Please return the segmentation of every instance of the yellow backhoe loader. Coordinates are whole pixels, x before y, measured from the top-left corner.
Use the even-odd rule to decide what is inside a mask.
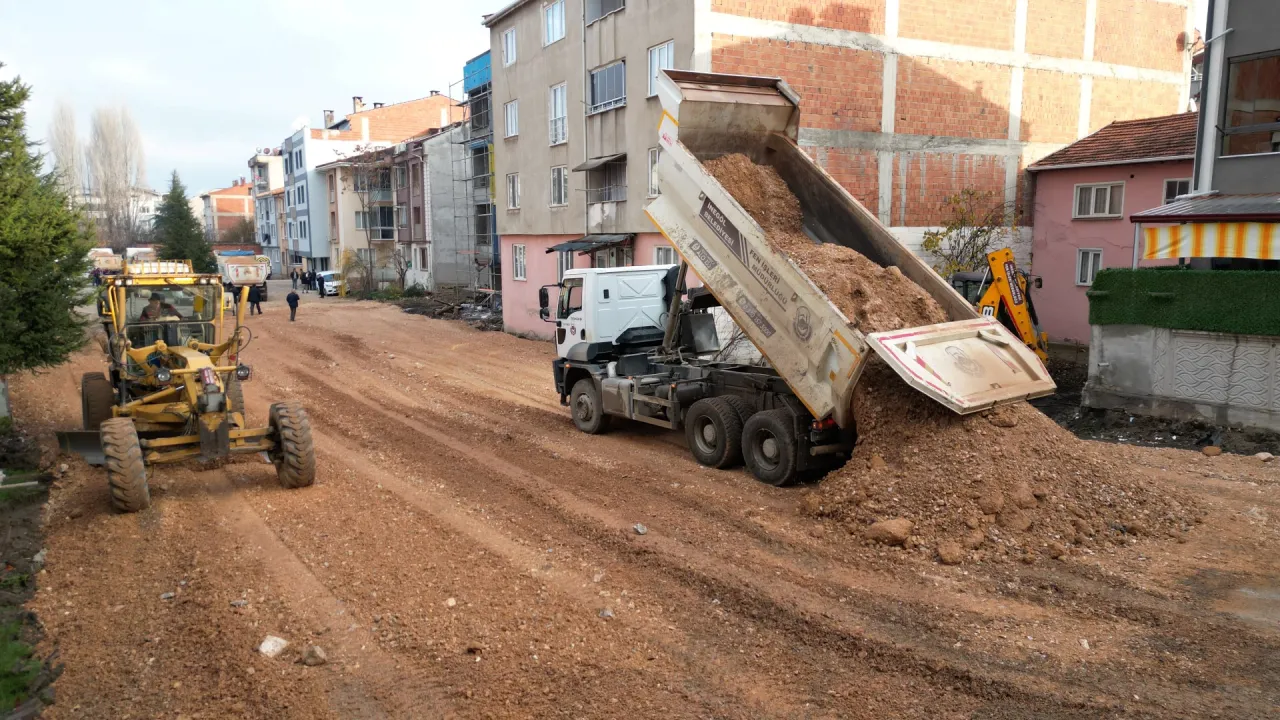
[[[1031,295],[1032,286],[1039,288],[1042,280],[1029,277],[1018,269],[1011,249],[1004,248],[987,254],[988,267],[984,271],[955,273],[950,279],[951,285],[986,317],[995,318],[1016,335],[1044,362],[1048,359],[1048,336],[1040,329]]]
[[[267,427],[248,427],[241,383],[251,380],[253,371],[239,357],[252,335],[240,320],[246,317],[248,287],[237,287],[238,305],[234,326],[224,333],[224,289],[220,275],[195,273],[189,261],[125,262],[122,274],[108,278],[97,305],[105,336],[102,345],[108,357],[108,371],[87,373],[81,378],[83,431],[59,433],[61,446],[105,467],[115,510],[134,513],[151,505],[147,471],[150,465],[194,459],[213,461],[244,453],[265,453],[275,465],[280,483],[289,488],[312,485],[315,477],[315,460],[307,413],[298,402],[271,404]]]

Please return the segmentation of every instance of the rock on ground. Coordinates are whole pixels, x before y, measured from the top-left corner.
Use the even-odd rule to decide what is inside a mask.
[[[877,522],[868,527],[865,535],[871,540],[888,545],[904,545],[911,533],[914,523],[904,518],[896,518]]]

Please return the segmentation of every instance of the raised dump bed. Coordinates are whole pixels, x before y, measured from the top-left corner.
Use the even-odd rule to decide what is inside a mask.
[[[1053,393],[1055,385],[1037,356],[995,320],[984,318],[797,146],[798,98],[781,79],[668,70],[659,74],[658,86],[664,114],[658,133],[663,155],[655,171],[663,194],[648,205],[647,213],[816,419],[833,418],[842,428],[852,425],[852,392],[872,351],[885,360],[908,384],[961,414]],[[761,227],[707,170],[702,163],[729,153],[744,153],[756,163],[771,165],[801,202],[805,231],[815,242],[844,244],[884,267],[895,267],[929,294],[947,314],[947,323],[875,333],[861,332],[791,260],[771,247]]]

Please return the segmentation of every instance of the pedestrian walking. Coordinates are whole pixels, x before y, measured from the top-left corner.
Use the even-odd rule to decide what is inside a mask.
[[[300,297],[294,288],[286,297],[287,303],[290,309],[290,320],[291,322],[295,321],[297,309],[299,304]]]
[[[299,273],[296,268],[291,271],[290,277],[292,285],[292,289],[296,290],[298,286],[299,277]]]
[[[258,285],[254,285],[249,288],[248,298],[250,315],[253,315],[255,312],[260,315],[263,313],[260,305],[261,299],[261,291]]]
[[[310,289],[312,270],[307,270],[302,272],[301,278],[303,286],[303,292],[308,293]]]

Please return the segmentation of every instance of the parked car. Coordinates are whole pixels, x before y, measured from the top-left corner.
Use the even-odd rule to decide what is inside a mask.
[[[338,295],[344,284],[341,271],[323,271],[316,274],[319,276],[319,293],[321,297]]]

